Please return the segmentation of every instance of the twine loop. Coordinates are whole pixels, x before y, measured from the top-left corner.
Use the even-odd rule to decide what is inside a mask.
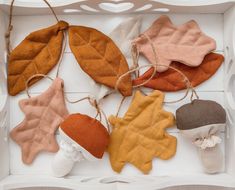
[[[118,89],[119,85],[123,78],[130,74],[134,72],[136,72],[143,68],[147,67],[151,67],[153,68],[153,72],[151,76],[146,80],[142,83],[138,85],[133,86],[133,88],[138,88],[144,85],[150,81],[156,74],[157,70],[157,67],[166,67],[169,69],[175,70],[177,72],[182,76],[182,79],[185,84],[187,88],[187,89],[184,96],[181,98],[177,100],[173,101],[165,101],[163,102],[168,104],[175,103],[176,103],[181,101],[187,97],[190,91],[191,91],[191,95],[190,99],[192,103],[194,97],[194,95],[196,99],[199,99],[199,96],[198,96],[196,91],[192,85],[188,78],[183,72],[178,69],[175,68],[175,67],[163,65],[158,63],[158,58],[157,54],[156,49],[154,46],[154,45],[148,35],[144,34],[140,34],[143,36],[148,40],[151,46],[154,56],[154,62],[156,62],[152,64],[148,64],[135,67],[138,65],[139,53],[138,49],[137,49],[135,44],[133,44],[132,49],[133,63],[134,65],[132,69],[125,73],[120,76],[117,81],[115,87],[116,91]],[[121,101],[121,105],[123,102],[124,101]],[[120,106],[119,109],[120,111]]]
[[[53,81],[55,80],[50,77],[50,76],[42,74],[36,74],[32,75],[32,76],[28,78],[28,81],[27,79],[25,86],[26,84],[26,93],[29,98],[31,98],[31,96],[29,92],[29,84],[34,78],[41,77],[46,78],[52,81]]]
[[[11,51],[10,42],[11,32],[13,29],[12,21],[13,13],[13,7],[15,0],[12,0],[10,5],[10,9],[9,18],[8,28],[5,34],[5,39],[7,54],[7,60],[9,60],[9,57],[12,50]],[[43,0],[48,6],[49,7],[57,22],[59,22],[59,20],[53,8],[47,0]]]
[[[65,100],[69,103],[73,104],[86,100],[90,103],[90,105],[96,109],[96,114],[95,118],[96,120],[99,116],[99,121],[102,122],[102,116],[103,114],[106,123],[108,132],[111,133],[111,131],[109,123],[107,117],[105,113],[100,107],[97,101],[94,99],[88,96],[82,98],[78,100],[72,101],[67,98],[67,96],[65,96]],[[46,78],[52,81],[54,81],[54,79],[47,75],[41,74],[36,74],[27,79],[25,86],[26,84],[26,93],[29,99],[30,97],[31,99],[31,96],[29,92],[29,86],[30,80],[31,82],[34,78],[41,77]]]

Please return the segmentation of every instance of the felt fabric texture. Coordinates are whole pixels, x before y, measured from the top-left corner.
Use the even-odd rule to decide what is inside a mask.
[[[63,86],[63,80],[57,77],[53,82],[51,86],[44,92],[41,95],[27,99],[24,99],[19,102],[19,105],[25,116],[24,120],[10,132],[10,137],[21,147],[22,153],[22,159],[25,164],[31,164],[38,154],[43,151],[57,152],[59,148],[55,137],[55,133],[59,126],[62,121],[67,117],[68,113],[65,103],[64,99]]]
[[[111,88],[115,88],[118,78],[129,70],[127,62],[124,56],[119,49],[111,39],[107,36],[96,29],[82,26],[69,26],[69,41],[70,47],[81,68],[96,82],[107,86]],[[132,88],[131,75],[127,75],[120,83],[118,89],[123,96],[130,96],[132,93]]]
[[[220,132],[225,128],[226,124],[226,113],[222,106],[214,101],[204,100],[194,100],[192,103],[184,105],[176,111],[176,121],[177,127],[183,135],[192,141],[195,146],[199,148],[199,155],[201,159],[203,167],[205,172],[211,174],[220,172],[223,168],[223,155],[221,150],[219,146],[222,140],[220,137]]]
[[[192,103],[186,104],[179,108],[176,112],[177,124],[177,128],[183,130],[191,129],[195,129],[195,128],[207,125],[225,123],[226,121],[226,113],[224,109],[221,105],[214,101],[206,100],[193,100],[193,102]],[[193,118],[191,117],[193,114]]]
[[[142,18],[139,16],[137,17],[130,18],[120,23],[109,35],[109,36],[116,44],[118,46],[125,57],[127,59],[128,63],[132,63],[132,57],[131,50],[132,46],[131,42],[134,38],[138,36],[140,32],[141,22]],[[92,90],[90,93],[90,97],[94,99],[98,102],[102,99],[107,95],[113,92],[113,89],[101,84],[95,83],[97,82],[92,82],[91,88]]]
[[[149,37],[153,43],[156,50],[158,59],[158,63],[162,65],[169,66],[173,60],[189,66],[195,67],[200,65],[207,54],[216,49],[216,44],[215,40],[205,35],[200,29],[197,23],[193,20],[190,21],[180,26],[175,26],[167,16],[160,16],[152,25],[152,26],[143,33]],[[155,60],[153,51],[151,46],[149,42],[144,35],[141,35],[132,42],[137,46],[138,51],[146,57],[150,63],[155,64]],[[156,71],[161,72],[165,71],[169,68],[165,67],[158,66]]]
[[[98,103],[106,96],[110,94],[115,90],[104,85],[96,83],[94,80],[91,80],[90,85],[91,83],[91,91],[89,93],[89,97],[94,100],[96,100],[97,104]]]
[[[110,143],[108,149],[111,165],[114,171],[121,172],[122,169],[127,162],[131,163],[145,174],[149,173],[152,167],[152,159],[156,157],[161,159],[166,160],[172,157],[176,152],[177,140],[174,136],[170,135],[166,132],[166,129],[174,126],[174,116],[172,113],[164,111],[162,105],[163,107],[164,94],[159,91],[153,91],[150,95],[146,96],[139,91],[137,91],[134,96],[130,106],[127,111],[123,118],[112,116],[109,117],[109,120],[113,127],[113,130],[110,137]]]
[[[223,63],[224,59],[223,55],[215,53],[208,53],[210,54],[206,55],[203,61],[199,66],[195,67],[190,67],[186,65],[184,65],[178,62],[173,62],[172,61],[171,66],[179,70],[184,74],[185,74],[191,83],[193,87],[195,87],[199,85],[209,79],[209,78],[213,76]],[[157,72],[153,78],[143,86],[157,90],[166,91],[170,92],[171,91],[176,91],[181,90],[186,88],[185,81],[184,83],[183,78],[181,74],[180,74],[176,71],[172,69],[168,69],[167,71],[161,73]],[[153,68],[151,68],[142,75],[134,80],[133,81],[133,85],[137,85],[142,84],[142,83],[150,78],[153,72]]]
[[[11,53],[9,57],[8,68],[8,90],[9,94],[13,96],[26,89],[25,82],[32,76],[36,74],[47,74],[58,62],[60,58],[62,50],[64,36],[62,32],[68,28],[68,23],[60,20],[57,24],[47,28],[36,31],[28,35]],[[42,78],[36,78],[29,83],[30,86],[35,83]]]
[[[73,114],[68,117],[61,125],[59,129],[60,135],[60,149],[54,158],[52,164],[52,169],[55,177],[61,177],[67,175],[72,169],[75,163],[76,162],[80,162],[84,160],[91,161],[96,161],[102,158],[104,152],[107,147],[109,140],[109,135],[107,131],[103,125],[97,120],[88,116],[77,113],[78,114]]]
[[[120,23],[109,35],[109,36],[116,44],[117,45],[128,60],[132,58],[131,50],[132,46],[132,40],[137,37],[140,33],[141,24],[142,22],[142,18],[139,16],[135,17],[133,17],[126,20]]]
[[[73,168],[75,163],[78,162],[85,160],[85,159],[81,151],[79,151],[79,148],[75,146],[76,145],[72,142],[70,143],[63,139],[63,135],[62,138],[62,140],[60,142],[60,149],[56,154],[52,162],[52,167],[53,175],[56,177],[62,177],[68,174]],[[61,135],[60,136],[61,138]]]
[[[104,126],[97,120],[86,115],[81,114],[77,113],[78,114],[71,114],[65,121],[61,123],[60,128],[64,133],[93,155],[95,157],[101,159],[108,145],[109,141],[109,136],[108,132]]]
[[[199,155],[203,165],[204,165],[205,168],[204,169],[206,173],[212,174],[220,172],[224,171],[223,170],[224,164],[224,160],[222,151],[220,145],[217,144],[213,147],[209,147],[205,149],[199,149]]]

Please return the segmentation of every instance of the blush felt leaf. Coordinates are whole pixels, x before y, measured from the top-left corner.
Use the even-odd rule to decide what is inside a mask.
[[[94,80],[98,83],[103,84],[111,88],[115,88],[116,82],[121,75],[129,71],[128,65],[126,60],[124,56],[119,49],[111,39],[102,33],[92,28],[80,26],[69,26],[69,41],[70,47],[74,55],[82,69]],[[131,76],[129,75],[124,77],[119,86],[118,89],[123,96],[130,96],[132,93],[132,89]]]
[[[113,130],[110,136],[110,143],[108,149],[111,165],[114,171],[121,172],[122,169],[127,162],[131,163],[139,169],[144,173],[148,173],[152,167],[152,160],[155,156],[165,160],[171,158],[175,154],[176,150],[177,139],[173,136],[169,135],[165,130],[170,127],[174,126],[174,117],[172,113],[164,111],[162,107],[163,106],[164,94],[159,91],[153,91],[149,96],[144,96],[141,92],[137,91],[128,110],[123,118],[111,116],[109,118],[110,123],[114,126]]]
[[[10,137],[21,147],[22,153],[22,159],[25,164],[31,164],[37,155],[42,151],[57,152],[59,148],[57,142],[55,138],[55,133],[61,122],[67,117],[68,113],[67,109],[65,105],[63,89],[63,82],[61,78],[56,78],[53,83],[47,91],[38,96],[27,99],[21,100],[19,103],[21,109],[25,115],[25,119],[16,127],[10,132]]]
[[[205,35],[200,29],[197,23],[192,20],[178,27],[173,25],[170,19],[166,16],[160,16],[152,25],[152,26],[141,35],[133,41],[137,48],[139,52],[147,58],[150,63],[155,64],[155,60],[153,51],[151,46],[146,36],[148,36],[152,42],[156,50],[158,59],[158,64],[165,65],[164,67],[159,66],[157,69],[158,72],[162,72],[168,69],[166,66],[170,65],[172,61],[176,61],[186,65],[194,67],[200,65],[206,55],[215,49],[216,45],[215,40]]]
[[[28,79],[32,76],[36,74],[46,74],[56,65],[60,58],[62,50],[64,36],[62,32],[68,28],[68,24],[63,21],[59,21],[56,25],[34,32],[30,34],[12,51],[9,57],[8,70],[8,91],[10,95],[16,95],[22,91],[26,89],[25,84]],[[31,85],[41,79],[36,77],[29,85]]]
[[[210,78],[219,68],[223,62],[224,61],[224,57],[222,55],[214,53],[209,53],[211,54],[206,55],[202,63],[202,64],[197,67],[190,67],[182,64],[178,62],[172,62],[171,66],[179,70],[188,78],[194,88]],[[154,77],[148,82],[144,85],[146,87],[158,90],[167,91],[176,91],[181,90],[186,88],[185,82],[183,80],[182,75],[177,72],[177,71],[170,69],[166,71],[161,73],[156,73]],[[142,84],[142,83],[150,78],[153,72],[153,68],[151,68],[147,71],[141,76],[133,81],[133,85],[137,85]]]

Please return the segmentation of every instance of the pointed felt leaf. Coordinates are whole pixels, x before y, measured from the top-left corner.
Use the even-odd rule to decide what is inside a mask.
[[[165,160],[171,158],[175,154],[176,150],[177,139],[173,136],[169,135],[166,131],[166,128],[173,127],[174,123],[174,116],[171,112],[166,112],[163,108],[164,94],[159,91],[153,91],[150,95],[146,96],[137,91],[134,96],[130,106],[123,118],[112,116],[108,117],[110,122],[114,128],[110,136],[110,143],[108,149],[111,165],[114,171],[121,172],[122,169],[127,162],[132,164],[146,174],[151,170],[152,166],[152,160],[155,156]]]
[[[224,61],[224,57],[222,55],[214,53],[209,53],[211,54],[206,55],[202,63],[202,64],[197,67],[190,67],[182,64],[178,62],[174,62],[170,65],[183,72],[187,77],[190,81],[194,87],[197,86],[210,78],[219,68],[223,62]],[[166,71],[161,73],[156,73],[156,75],[147,83],[143,86],[158,90],[167,91],[176,91],[181,90],[186,88],[185,83],[183,80],[182,75],[177,72],[174,70],[170,69]],[[137,85],[142,83],[152,76],[152,72],[153,74],[153,70],[152,68],[147,71],[141,76],[133,81],[133,85]]]
[[[95,29],[87,27],[79,26],[69,26],[69,41],[70,47],[74,55],[82,69],[94,80],[98,83],[103,84],[111,88],[115,88],[116,83],[119,77],[120,76],[125,73],[129,70],[128,65],[124,56],[119,49],[111,39],[99,31]],[[119,84],[119,90],[123,96],[130,96],[132,93],[131,75],[127,75]]]
[[[126,57],[127,58],[131,58],[131,49],[132,43],[131,45],[132,40],[138,36],[140,32],[141,22],[141,17],[132,17],[134,18],[130,18],[121,23],[111,32],[109,36],[116,44],[120,49],[122,52]]]
[[[25,84],[28,79],[33,75],[38,74],[47,74],[57,63],[59,61],[62,50],[63,42],[63,31],[68,28],[68,24],[63,21],[59,21],[56,25],[34,32],[30,34],[12,51],[9,57],[8,70],[8,91],[10,95],[15,95],[24,90],[25,90]],[[31,85],[41,79],[37,78],[32,81],[29,85]]]
[[[150,63],[155,64],[155,60],[153,51],[152,47],[146,37],[147,36],[150,38],[156,50],[158,59],[158,63],[162,65],[169,66],[173,60],[189,66],[195,67],[200,65],[206,55],[215,49],[216,45],[215,40],[205,35],[200,29],[197,23],[193,20],[190,21],[178,27],[173,24],[170,19],[166,16],[162,16],[156,20],[149,29],[144,32],[144,33],[132,42],[136,44],[138,51],[146,57]],[[167,70],[169,68],[160,66],[156,68],[158,72],[162,72]]]

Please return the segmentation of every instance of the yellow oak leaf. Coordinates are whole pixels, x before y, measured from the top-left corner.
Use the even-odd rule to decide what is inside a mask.
[[[155,157],[165,160],[170,158],[176,153],[177,139],[173,136],[169,135],[165,130],[170,127],[174,127],[173,126],[175,122],[174,116],[172,113],[164,111],[162,107],[163,106],[164,94],[159,91],[153,91],[150,95],[146,96],[139,91],[137,91],[128,110],[123,118],[111,116],[109,118],[110,123],[113,125],[113,130],[111,134],[108,150],[110,156],[110,160],[113,170],[120,173],[122,169],[127,162],[132,164],[146,174],[152,169],[152,159]]]

